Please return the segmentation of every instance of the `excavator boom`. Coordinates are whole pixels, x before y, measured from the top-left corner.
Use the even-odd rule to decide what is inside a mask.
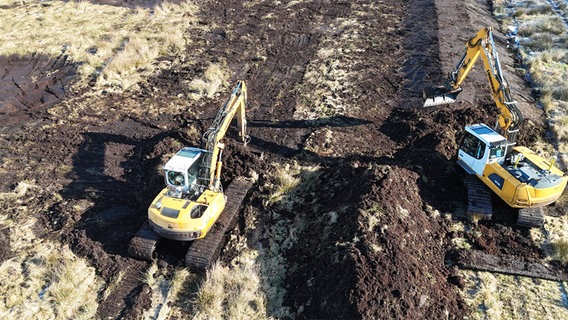
[[[524,119],[521,113],[511,95],[508,83],[503,76],[495,43],[493,37],[492,28],[488,27],[480,30],[477,34],[468,40],[466,44],[466,50],[456,67],[456,69],[449,74],[444,86],[427,88],[423,91],[424,107],[427,107],[451,103],[455,102],[459,93],[462,91],[461,85],[475,64],[480,56],[483,61],[486,73],[490,86],[492,95],[498,110],[498,126],[497,131],[513,143],[516,139],[516,134]]]
[[[244,81],[239,81],[235,87],[230,97],[218,112],[211,126],[205,133],[202,140],[208,153],[203,159],[202,171],[200,177],[211,191],[220,189],[220,183],[219,179],[222,166],[222,151],[224,147],[221,141],[224,137],[233,118],[236,117],[239,130],[239,137],[246,146],[250,138],[246,134],[246,128],[245,108],[247,100],[247,90]]]

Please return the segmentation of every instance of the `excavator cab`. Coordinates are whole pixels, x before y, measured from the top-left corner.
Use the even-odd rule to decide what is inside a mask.
[[[199,193],[200,190],[196,190],[198,186],[198,180],[197,178],[199,173],[202,155],[206,150],[190,147],[185,147],[177,152],[164,166],[164,171],[165,181],[169,191],[168,195],[173,197],[178,198],[194,193]]]
[[[459,147],[458,156],[458,163],[464,170],[470,174],[482,175],[485,168],[488,163],[503,163],[508,152],[514,144],[510,142],[501,135],[484,124],[477,124],[464,127],[466,131]]]

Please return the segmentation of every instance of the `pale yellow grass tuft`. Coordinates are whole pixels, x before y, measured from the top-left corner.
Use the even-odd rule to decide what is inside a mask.
[[[562,296],[564,291],[564,283],[542,280],[536,283],[533,279],[526,277],[519,277],[483,272],[461,271],[460,273],[464,278],[465,286],[462,292],[465,301],[472,311],[465,319],[534,319],[538,320],[553,319],[564,319],[568,316],[568,312],[565,307]]]
[[[290,206],[295,200],[292,196],[298,189],[307,190],[314,187],[315,184],[319,175],[320,166],[302,166],[295,162],[282,165],[277,163],[273,164],[274,168],[273,175],[275,179],[274,183],[268,185],[271,191],[271,193],[265,201],[265,205],[269,206],[278,203],[282,206]]]
[[[196,311],[195,319],[268,319],[266,312],[265,295],[262,293],[259,273],[255,262],[257,255],[257,251],[249,251],[245,254],[240,255],[238,260],[230,267],[225,267],[218,263],[214,265],[208,270],[205,278],[199,289],[194,302]]]
[[[167,319],[172,312],[171,303],[176,300],[187,278],[189,277],[190,273],[186,268],[182,268],[175,270],[172,277],[167,277],[163,274],[158,274],[158,268],[156,263],[153,263],[145,273],[145,278],[143,281],[149,285],[152,293],[152,303],[149,309],[145,311],[144,319],[160,320]]]
[[[218,91],[220,87],[226,84],[228,79],[228,71],[226,71],[226,66],[223,64],[210,64],[204,72],[203,77],[192,80],[188,85],[192,93],[189,97],[196,100],[203,96],[207,96],[208,98],[212,98]]]
[[[554,253],[554,257],[558,260],[564,263],[568,263],[568,239],[561,239],[551,243],[552,244]]]
[[[266,204],[271,205],[281,200],[286,195],[290,193],[299,185],[301,180],[298,176],[300,172],[296,166],[291,167],[289,163],[281,167],[279,164],[275,164],[275,170],[274,174],[276,182],[273,193],[269,197]]]
[[[41,207],[37,208],[36,197],[46,190],[39,187],[33,182],[25,181],[19,183],[13,192],[0,194],[0,227],[9,227],[10,248],[15,256],[0,264],[0,290],[3,294],[3,299],[0,299],[0,315],[5,319],[93,319],[98,306],[98,296],[104,284],[102,280],[97,277],[94,269],[85,260],[74,255],[68,247],[35,237],[34,230],[37,214],[48,214]],[[42,194],[44,200],[49,198]]]
[[[35,243],[34,249],[18,253],[17,257],[4,262],[0,267],[0,292],[6,293],[5,298],[0,303],[0,314],[4,314],[8,318],[26,317],[29,312],[33,312],[35,319],[59,318],[68,319],[88,319],[93,318],[98,306],[98,295],[104,283],[96,276],[94,268],[88,265],[84,260],[77,257],[67,248],[46,242]]]
[[[147,284],[151,287],[156,283],[156,274],[158,270],[158,266],[155,260],[148,268],[147,270],[142,273],[142,276],[141,281]]]
[[[48,6],[38,1],[15,2],[7,0],[8,6],[2,9],[3,13],[0,23],[0,32],[4,40],[0,44],[0,55],[16,55],[23,56],[35,54],[54,56],[66,55],[74,62],[78,64],[82,85],[86,85],[91,79],[95,79],[98,86],[121,90],[126,88],[139,81],[141,75],[148,74],[154,69],[154,61],[158,56],[183,52],[189,40],[186,31],[196,20],[197,6],[189,2],[174,4],[165,2],[153,8],[133,8],[96,4],[86,1],[49,1]]]

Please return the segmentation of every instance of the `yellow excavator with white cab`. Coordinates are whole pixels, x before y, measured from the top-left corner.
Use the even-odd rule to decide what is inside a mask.
[[[253,182],[242,177],[235,178],[225,193],[221,184],[222,159],[224,147],[223,139],[232,121],[236,117],[241,141],[246,145],[249,139],[246,133],[245,109],[247,100],[247,90],[244,81],[239,81],[228,100],[218,112],[211,127],[204,133],[202,141],[205,148],[185,147],[178,151],[163,167],[166,187],[155,197],[148,209],[148,219],[130,242],[129,252],[133,257],[151,261],[154,257],[156,247],[161,238],[179,241],[193,241],[186,254],[185,262],[188,267],[200,270],[207,269],[217,258],[224,243],[225,232],[235,224],[240,205]]]
[[[511,95],[508,83],[503,76],[491,28],[481,30],[466,42],[466,51],[454,71],[450,73],[444,86],[424,89],[424,107],[453,103],[462,89],[461,85],[480,56],[485,68],[485,73],[488,78],[492,95],[498,110],[498,114],[495,129],[483,124],[466,125],[464,135],[459,146],[457,162],[469,175],[466,179],[466,186],[468,190],[468,215],[474,220],[491,218],[493,211],[491,194],[495,194],[511,207],[519,209],[517,225],[528,227],[540,227],[544,222],[543,207],[554,202],[562,195],[568,180],[568,176],[554,165],[554,160],[547,160],[528,148],[516,145],[516,139],[519,129],[523,122],[523,115]]]

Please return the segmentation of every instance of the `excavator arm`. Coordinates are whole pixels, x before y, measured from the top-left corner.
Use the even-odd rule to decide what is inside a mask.
[[[210,190],[218,191],[221,187],[220,182],[220,177],[222,166],[222,154],[224,147],[222,141],[234,117],[236,116],[239,130],[239,136],[245,145],[250,139],[246,132],[246,128],[245,108],[247,100],[247,90],[244,81],[239,81],[233,91],[231,95],[225,104],[218,112],[211,127],[207,130],[203,136],[203,142],[207,151],[207,155],[203,158],[202,167],[201,178],[206,180],[207,186]]]
[[[423,94],[424,100],[424,107],[427,107],[455,102],[457,96],[462,90],[461,85],[475,64],[479,57],[482,58],[491,89],[492,95],[498,110],[498,115],[496,127],[496,131],[512,142],[515,142],[518,129],[524,119],[521,112],[512,98],[508,84],[503,75],[492,33],[492,28],[488,27],[481,30],[466,42],[466,51],[454,71],[450,73],[444,86],[425,89]]]

